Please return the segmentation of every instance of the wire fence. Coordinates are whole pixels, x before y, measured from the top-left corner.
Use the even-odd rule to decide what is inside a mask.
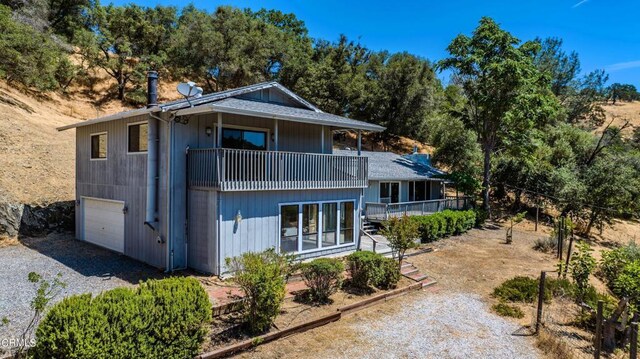
[[[638,317],[630,318],[628,314],[628,304],[624,299],[618,303],[618,308],[608,316],[604,315],[604,302],[599,300],[597,308],[590,308],[584,304],[576,306],[574,298],[569,293],[557,295],[552,301],[544,297],[545,290],[550,284],[548,278],[558,274],[558,272],[543,272],[540,277],[537,307],[532,326],[537,334],[543,329],[564,347],[564,352],[574,358],[610,358],[613,351],[612,345],[624,350],[613,357],[620,359],[624,358],[637,359],[638,335]]]

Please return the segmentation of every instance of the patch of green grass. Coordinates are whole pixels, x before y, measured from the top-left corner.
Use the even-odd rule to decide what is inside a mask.
[[[532,303],[536,300],[538,291],[538,280],[530,277],[518,276],[504,282],[499,286],[494,289],[493,295],[500,300],[507,302],[519,302]]]
[[[492,310],[496,312],[499,315],[505,317],[510,317],[519,319],[524,317],[524,312],[520,308],[516,306],[503,303],[499,303],[492,306]]]

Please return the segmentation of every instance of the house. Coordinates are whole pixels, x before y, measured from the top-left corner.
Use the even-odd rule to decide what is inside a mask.
[[[76,129],[76,235],[78,239],[99,245],[168,271],[190,267],[208,273],[223,274],[225,258],[274,247],[280,252],[295,253],[302,259],[355,250],[358,245],[364,192],[369,183],[368,157],[359,155],[360,151],[347,155],[333,153],[332,131],[345,130],[362,131],[382,131],[384,127],[326,113],[322,111],[276,82],[268,82],[162,104],[157,104],[157,73],[150,72],[148,78],[148,106],[57,128],[61,131]]]
[[[412,154],[402,155],[390,152],[382,152],[360,151],[360,155],[368,159],[368,171],[369,183],[363,194],[363,213],[367,221],[378,222],[385,220],[393,216],[429,214],[447,209],[463,209],[470,205],[468,198],[464,197],[459,198],[446,196],[446,185],[451,182],[445,178],[446,173],[432,166],[430,156],[426,154],[420,154],[414,151]],[[349,156],[357,156],[359,152],[350,150],[334,150],[334,154]]]

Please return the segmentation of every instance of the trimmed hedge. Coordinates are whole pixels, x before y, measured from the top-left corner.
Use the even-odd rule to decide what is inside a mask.
[[[476,212],[473,210],[460,211],[446,210],[445,211],[432,214],[433,215],[411,217],[411,220],[417,222],[421,236],[422,242],[431,242],[452,235],[458,235],[463,233],[474,227],[476,223]]]
[[[300,268],[305,283],[309,288],[311,299],[320,303],[327,303],[331,300],[329,297],[339,289],[342,283],[344,268],[344,264],[340,259],[334,258],[319,258],[307,263],[303,263]]]
[[[372,286],[382,289],[387,289],[394,288],[400,279],[400,274],[398,262],[390,258],[384,257],[380,254],[368,251],[357,251],[347,257],[348,268],[351,278],[351,285],[356,288],[366,290],[371,289]]]
[[[211,304],[206,293],[197,280],[193,278],[176,278],[158,280],[151,280],[141,283],[138,288],[117,288],[93,297],[89,294],[71,296],[54,305],[40,324],[36,332],[36,345],[28,353],[35,358],[131,358],[135,357],[158,358],[180,358],[193,357],[198,353],[207,332],[206,326],[211,320]]]

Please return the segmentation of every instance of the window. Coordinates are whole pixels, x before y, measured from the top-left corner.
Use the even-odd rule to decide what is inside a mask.
[[[425,201],[430,199],[430,181],[416,181],[414,182],[409,182],[409,201]]]
[[[91,148],[90,159],[107,159],[107,132],[104,133],[94,134],[90,136],[91,144]]]
[[[340,209],[340,244],[353,243],[354,239],[354,202],[342,202]]]
[[[267,150],[267,133],[263,131],[258,131],[241,129],[231,128],[223,128],[222,133],[222,148],[257,150]]]
[[[281,252],[303,252],[345,245],[353,244],[355,232],[355,202],[351,201],[337,202],[328,202],[293,204],[281,205],[280,210],[280,229],[281,233],[280,246]]]
[[[380,182],[380,202],[385,203],[399,203],[399,192],[400,182]]]
[[[318,235],[319,231],[318,222],[318,204],[303,204],[303,209],[302,226],[303,224],[302,233],[302,251],[306,250],[318,248]]]
[[[140,153],[147,152],[148,142],[147,143],[148,127],[148,123],[138,123],[136,124],[130,124],[128,127],[128,153]]]
[[[323,227],[322,232],[322,246],[325,247],[333,246],[337,244],[337,232],[337,203],[324,203],[322,211],[322,223]]]
[[[287,205],[281,207],[281,252],[294,252],[298,250],[297,241],[298,243],[298,224],[299,220],[298,213],[298,205]]]

